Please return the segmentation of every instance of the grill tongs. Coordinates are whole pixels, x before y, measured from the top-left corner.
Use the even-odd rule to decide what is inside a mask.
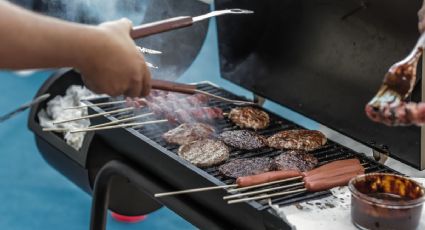
[[[423,52],[425,41],[425,33],[419,39],[410,54],[406,58],[390,67],[389,71],[386,74],[382,85],[375,97],[367,104],[365,110],[368,117],[373,121],[383,123],[389,126],[425,125],[425,103],[408,102],[408,100],[416,84],[416,71],[419,60]]]
[[[228,9],[224,10],[213,11],[209,13],[202,15],[194,17],[188,16],[182,16],[144,24],[139,26],[133,27],[133,28],[130,34],[133,39],[143,38],[144,37],[176,29],[190,26],[197,22],[199,22],[213,17],[230,14],[252,14],[253,11],[241,9]]]
[[[133,28],[130,34],[133,39],[137,39],[156,34],[181,28],[190,26],[197,22],[199,22],[213,17],[230,14],[252,14],[253,11],[241,9],[227,9],[223,10],[213,11],[209,13],[202,15],[194,17],[188,16],[182,16],[149,23],[134,27]],[[234,100],[228,99],[199,90],[193,85],[188,85],[166,81],[160,80],[152,80],[152,88],[157,89],[177,92],[191,94],[199,93],[224,101],[232,103],[238,105],[243,105],[254,104],[253,102]]]

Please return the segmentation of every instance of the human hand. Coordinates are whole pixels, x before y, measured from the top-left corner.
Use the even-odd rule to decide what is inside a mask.
[[[107,22],[93,28],[95,32],[93,36],[88,35],[87,44],[83,44],[82,53],[82,57],[77,67],[81,71],[84,82],[88,88],[97,93],[105,93],[111,96],[123,95],[133,97],[145,96],[149,94],[150,88],[151,75],[146,64],[143,56],[137,49],[135,44],[129,35],[133,24],[127,19],[116,20],[118,21]]]

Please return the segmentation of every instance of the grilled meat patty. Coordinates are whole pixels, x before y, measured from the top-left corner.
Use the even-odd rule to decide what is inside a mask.
[[[229,116],[228,116],[230,120],[238,126],[242,128],[250,128],[255,130],[259,129],[263,129],[269,126],[270,120],[269,115],[265,112],[257,108],[251,107],[238,107],[240,108],[235,108],[230,111]]]
[[[173,129],[163,134],[163,137],[168,143],[181,145],[188,144],[194,141],[210,137],[215,133],[215,128],[210,125],[202,123],[184,123]]]
[[[258,157],[256,158],[247,158],[235,159],[229,162],[222,165],[218,168],[220,173],[226,177],[235,178],[260,174],[265,172],[272,171],[273,163],[272,159],[265,157]]]
[[[273,166],[274,170],[298,170],[304,172],[304,171],[308,171],[314,168],[318,163],[318,159],[311,154],[301,150],[292,150],[284,152],[273,159]]]
[[[225,161],[229,158],[229,149],[222,141],[210,139],[203,139],[180,146],[178,153],[179,156],[187,160],[193,164],[199,167],[208,167],[219,164]]]
[[[258,149],[266,146],[266,138],[254,132],[245,130],[236,130],[232,131],[226,131],[222,133],[219,135],[219,139],[221,140],[226,144],[237,149],[250,150]]]
[[[270,147],[278,149],[296,149],[300,150],[311,151],[316,149],[326,144],[327,140],[325,135],[319,131],[311,130],[288,130],[286,131],[282,131],[275,134],[271,136],[267,139],[268,145]]]

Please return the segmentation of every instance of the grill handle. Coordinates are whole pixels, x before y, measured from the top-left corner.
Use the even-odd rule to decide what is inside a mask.
[[[175,92],[189,94],[194,94],[197,92],[196,89],[196,85],[192,85],[179,83],[168,81],[162,80],[152,79],[151,83],[152,89],[156,89],[161,90]]]
[[[137,39],[156,34],[176,29],[190,26],[194,23],[192,17],[186,16],[179,16],[181,17],[176,17],[159,21],[154,22],[145,24],[138,26],[133,27],[133,28],[130,33],[130,35],[133,39]]]

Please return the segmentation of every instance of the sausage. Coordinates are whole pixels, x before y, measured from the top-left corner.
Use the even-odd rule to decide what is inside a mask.
[[[279,180],[300,176],[302,176],[301,172],[297,170],[282,170],[278,171],[273,171],[255,175],[251,176],[246,176],[237,178],[236,182],[238,185],[238,187],[244,187],[265,183]]]
[[[306,183],[314,181],[323,179],[332,178],[345,174],[353,173],[354,172],[364,174],[365,170],[363,166],[359,164],[355,164],[353,165],[345,166],[343,167],[335,168],[325,171],[318,171],[320,172],[314,174],[310,174],[310,175],[303,178],[304,182]]]
[[[328,163],[317,168],[306,172],[303,172],[303,176],[306,177],[310,176],[311,175],[316,174],[320,172],[326,172],[330,170],[333,170],[337,168],[341,168],[352,165],[360,165],[360,161],[358,159],[354,158],[353,159],[349,159],[336,161]]]
[[[347,185],[350,180],[356,176],[361,174],[363,173],[356,172],[352,172],[350,173],[341,175],[331,178],[325,178],[318,180],[307,182],[305,185],[305,187],[308,191],[313,192],[322,191],[330,189],[335,187]]]

